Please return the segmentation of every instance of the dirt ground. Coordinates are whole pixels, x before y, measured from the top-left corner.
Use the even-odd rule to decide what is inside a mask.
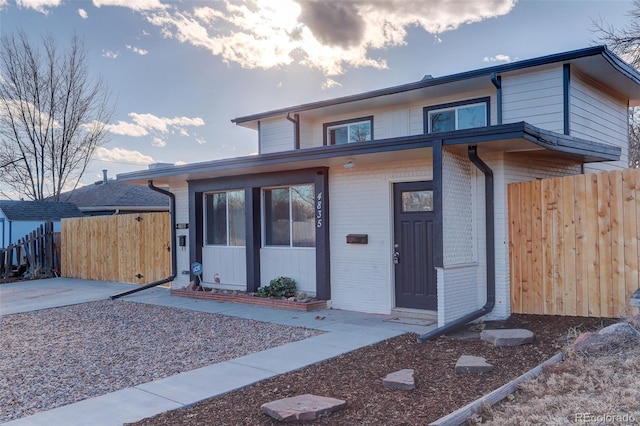
[[[219,397],[206,400],[187,408],[168,412],[137,422],[136,426],[151,425],[273,425],[280,424],[261,412],[260,407],[263,403],[282,398],[308,393],[342,399],[347,402],[346,408],[327,417],[310,422],[317,425],[425,425],[467,404],[510,381],[546,360],[565,347],[567,340],[576,336],[578,331],[593,331],[615,321],[587,318],[523,315],[513,315],[507,321],[485,323],[485,328],[525,328],[535,332],[535,342],[526,346],[497,348],[477,338],[442,337],[432,342],[416,343],[417,335],[409,334],[390,339],[352,352],[327,361],[269,379]],[[382,386],[382,380],[389,373],[406,368],[415,369],[416,390],[410,391],[390,390]],[[457,359],[463,355],[481,356],[494,366],[493,371],[480,375],[457,374],[454,370]]]

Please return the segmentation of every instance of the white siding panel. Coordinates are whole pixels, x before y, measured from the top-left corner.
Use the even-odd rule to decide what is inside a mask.
[[[315,249],[307,248],[296,248],[269,247],[260,249],[260,282],[261,286],[268,285],[272,279],[282,276],[286,276],[295,279],[298,291],[303,291],[312,295],[316,295],[316,265],[315,258],[316,254]]]
[[[302,149],[323,146],[323,140],[314,140],[313,134],[315,123],[312,121],[303,117],[300,117],[300,148]]]
[[[246,290],[246,247],[206,246],[202,248],[203,282],[213,286],[216,273],[220,279],[220,285],[215,284],[216,288],[239,290]]]
[[[397,182],[432,180],[431,158],[424,158],[409,162],[396,162],[370,167],[356,165],[351,171],[340,167],[331,168],[329,175],[330,194],[330,218],[332,307],[357,311],[389,314],[394,305],[394,297],[392,257],[393,236],[392,221],[392,183]],[[368,245],[346,244],[346,234],[368,234]]]
[[[187,249],[183,250],[179,247],[176,252],[177,264],[177,275],[171,286],[172,288],[179,289],[185,286],[189,283],[189,274],[182,274],[182,271],[190,271],[190,263],[188,246],[189,234],[189,229],[178,229],[176,232],[176,237],[183,235],[187,237]],[[189,223],[189,203],[188,184],[185,182],[178,185],[170,187],[170,191],[175,195],[176,209],[176,223]],[[177,241],[173,243],[178,244]]]
[[[260,132],[259,151],[261,154],[294,150],[294,124],[285,118],[273,120],[265,121],[260,122]]]
[[[328,116],[316,121],[312,124],[313,130],[305,133],[301,146],[307,147],[323,145],[323,124],[328,123],[370,116],[374,116],[374,136],[376,140],[420,134],[424,133],[423,112],[424,107],[484,97],[491,97],[491,114],[492,122],[495,123],[496,112],[495,97],[495,89],[492,85],[490,89],[467,92],[434,98],[426,98],[409,105],[395,106],[389,108],[361,110],[356,113]],[[310,134],[313,141],[305,140]]]
[[[580,75],[573,73],[571,77],[570,100],[570,132],[572,136],[594,141],[598,141],[620,147],[622,152],[620,161],[589,164],[585,166],[585,172],[593,172],[628,167],[628,113],[627,102],[598,84],[582,79]]]
[[[562,66],[537,72],[517,75],[506,75],[502,77],[503,115],[503,124],[524,121],[547,130],[554,131],[562,133],[564,127],[563,108],[563,85]]]

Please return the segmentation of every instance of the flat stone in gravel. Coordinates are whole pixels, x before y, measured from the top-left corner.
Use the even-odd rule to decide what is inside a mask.
[[[305,394],[297,396],[281,399],[266,403],[261,406],[262,412],[279,421],[284,422],[306,421],[313,420],[326,416],[342,408],[346,405],[346,401],[338,399],[310,394]]]
[[[628,323],[616,323],[603,328],[604,329],[598,330],[598,334],[621,333],[637,338],[640,338],[640,331],[637,330]]]
[[[415,389],[414,369],[404,369],[388,374],[383,381],[383,386],[387,388],[399,390],[411,390]]]
[[[533,332],[525,329],[501,329],[499,330],[483,330],[480,336],[482,340],[487,341],[498,347],[518,346],[533,342],[534,336]]]
[[[473,356],[467,355],[462,355],[458,360],[455,367],[455,373],[480,374],[488,372],[493,369],[493,365],[487,363],[486,359],[482,357]]]

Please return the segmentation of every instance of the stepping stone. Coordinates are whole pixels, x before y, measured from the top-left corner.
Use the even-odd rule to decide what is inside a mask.
[[[281,422],[289,422],[313,420],[326,416],[346,406],[346,402],[343,400],[310,394],[305,394],[297,396],[281,399],[263,404],[261,407],[262,412]]]
[[[598,331],[598,334],[621,333],[637,338],[640,338],[640,331],[637,330],[632,326],[628,323],[616,323],[605,327]]]
[[[473,356],[467,355],[462,355],[458,360],[455,367],[455,373],[478,374],[486,373],[490,371],[494,368],[492,364],[487,363],[486,359],[482,357]]]
[[[414,369],[404,369],[388,374],[383,381],[383,386],[387,388],[399,390],[411,390],[415,389]]]
[[[487,341],[498,347],[515,346],[523,345],[532,342],[534,338],[533,332],[525,329],[502,329],[498,330],[483,330],[480,336],[482,340]]]

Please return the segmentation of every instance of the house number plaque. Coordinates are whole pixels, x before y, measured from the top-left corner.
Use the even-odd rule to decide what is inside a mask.
[[[316,222],[317,228],[322,228],[323,224],[323,192],[321,191],[317,193],[316,200]]]

